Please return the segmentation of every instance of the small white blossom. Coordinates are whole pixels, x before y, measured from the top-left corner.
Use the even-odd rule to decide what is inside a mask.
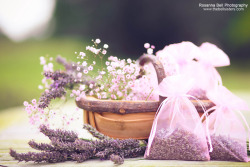
[[[90,65],[88,68],[89,71],[92,71],[93,70],[93,66]]]
[[[128,61],[127,62],[130,64],[132,61],[130,58],[126,60]]]
[[[82,64],[82,66],[85,66],[83,67],[87,66],[87,62],[85,60]]]
[[[79,90],[83,91],[85,89],[85,85],[80,85]]]
[[[80,52],[79,56],[80,55],[83,57],[87,56],[86,55],[84,52]]]
[[[103,50],[102,53],[104,55],[108,52],[105,50]]]
[[[148,49],[150,46],[150,44],[149,43],[145,43],[144,46],[144,48]]]
[[[40,85],[39,84],[38,89],[43,89],[43,87],[44,86]]]
[[[47,62],[46,61],[44,57],[42,55],[40,58],[40,64],[43,65]]]
[[[153,54],[153,49],[152,48],[148,48],[147,51],[148,54]]]
[[[102,46],[106,49],[110,46],[106,45],[108,44],[104,44],[104,46]]]
[[[77,75],[78,78],[81,78],[82,77],[82,73],[80,71]]]
[[[100,39],[96,39],[95,41],[98,45],[101,41]]]
[[[107,72],[104,71],[101,71],[100,74],[103,75]]]

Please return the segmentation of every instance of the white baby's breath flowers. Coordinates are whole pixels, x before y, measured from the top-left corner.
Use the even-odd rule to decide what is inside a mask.
[[[39,84],[38,89],[43,89],[43,87],[44,86],[40,85]]]
[[[148,54],[153,54],[153,49],[152,48],[148,48],[147,51]]]
[[[95,42],[96,43],[98,44],[102,41],[100,39],[96,39]]]
[[[83,57],[87,56],[86,55],[84,52],[80,52],[80,54],[79,55]]]
[[[150,46],[150,44],[149,43],[145,43],[144,46],[144,48],[148,49]]]
[[[107,49],[109,46],[106,44],[104,44],[103,48]]]
[[[87,62],[85,61],[83,61],[82,65],[83,67],[87,66]]]

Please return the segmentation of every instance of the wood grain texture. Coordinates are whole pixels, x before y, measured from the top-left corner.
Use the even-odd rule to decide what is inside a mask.
[[[80,101],[76,101],[76,103],[78,107],[88,111],[97,112],[97,113],[108,112],[120,114],[137,113],[139,113],[144,112],[142,113],[151,112],[156,112],[159,106],[159,102],[157,101],[134,101],[114,100],[101,100],[94,97],[88,96],[81,98]],[[200,100],[200,101],[204,106],[207,110],[215,105],[208,100]],[[203,111],[202,107],[201,107],[200,103],[195,100],[191,100],[191,101],[194,105],[196,107],[197,111],[202,113]]]
[[[134,101],[114,100],[101,100],[93,97],[87,96],[88,97],[81,98],[81,100],[80,101],[76,101],[76,103],[78,107],[88,111],[97,112],[97,113],[108,112],[122,114],[134,113],[147,112],[156,112],[158,107],[158,101]]]

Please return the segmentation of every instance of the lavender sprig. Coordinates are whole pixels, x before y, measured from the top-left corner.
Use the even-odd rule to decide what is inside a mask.
[[[51,139],[51,143],[54,147],[55,149],[61,152],[63,152],[70,153],[75,152],[76,148],[74,142],[66,142],[60,141],[60,139],[53,137]]]
[[[110,139],[110,137],[106,136],[95,129],[95,128],[88,124],[84,124],[83,127],[83,129],[85,129],[95,137],[101,140],[106,139]]]
[[[95,83],[94,79],[91,78],[86,76],[85,77],[80,79],[76,77],[75,76],[75,75],[60,71],[57,71],[53,72],[45,72],[44,75],[47,78],[49,78],[53,80],[54,81],[50,86],[49,90],[44,92],[41,96],[39,100],[39,108],[45,109],[44,108],[48,107],[52,99],[60,98],[66,94],[66,89],[73,89],[74,87],[75,86],[81,83],[82,84],[87,84],[85,85],[93,84]]]
[[[54,72],[45,72],[44,75],[46,78],[50,78],[55,81],[50,85],[50,87],[49,91],[45,91],[41,96],[39,100],[39,108],[45,109],[50,103],[52,99],[60,98],[66,94],[65,88],[71,88],[75,82],[75,78],[71,75],[64,73],[60,71],[56,71]]]
[[[28,162],[29,161],[33,161],[38,163],[41,162],[48,162],[50,163],[63,162],[68,160],[68,155],[64,153],[56,152],[43,152],[37,153],[33,152],[23,153],[18,153],[15,151],[11,149],[10,150],[10,154],[15,160]]]
[[[28,144],[29,144],[31,148],[38,150],[45,151],[46,152],[57,151],[55,147],[53,145],[45,143],[37,143],[33,140],[29,141]]]
[[[45,135],[49,137],[50,139],[54,137],[57,138],[62,141],[74,142],[78,137],[77,133],[73,132],[74,131],[69,131],[58,129],[56,130],[50,129],[46,126],[45,125],[41,125],[40,128],[40,132],[41,132]]]
[[[56,60],[58,63],[63,65],[67,71],[72,71],[72,63],[67,62],[66,58],[60,57],[62,56],[58,56],[57,55]]]

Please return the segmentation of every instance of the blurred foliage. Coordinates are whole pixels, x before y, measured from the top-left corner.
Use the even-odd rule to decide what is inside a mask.
[[[207,41],[215,44],[226,52],[233,59],[237,61],[244,61],[250,57],[246,55],[250,52],[250,21],[250,11],[249,7],[241,12],[209,12],[204,11],[199,7],[199,3],[250,3],[246,0],[240,0],[236,2],[233,0],[211,0],[189,1],[183,0],[173,1],[159,0],[155,1],[149,0],[139,0],[141,1],[125,0],[121,1],[113,0],[100,1],[96,0],[86,0],[82,1],[74,0],[59,0],[57,4],[55,15],[56,27],[55,35],[60,36],[66,34],[79,37],[86,39],[98,38],[105,39],[110,44],[112,53],[120,57],[127,56],[137,58],[144,52],[143,43],[148,42],[156,46],[156,50],[160,50],[166,45],[183,41],[191,41],[197,45]]]
[[[119,58],[129,57],[136,59],[146,51],[143,46],[146,41],[156,46],[156,51],[161,49],[166,45],[183,41],[191,41],[197,45],[207,41],[215,44],[227,53],[231,60],[231,66],[218,69],[222,76],[225,86],[232,90],[243,90],[250,91],[250,70],[249,66],[250,60],[250,11],[249,7],[244,12],[205,12],[199,7],[199,3],[207,3],[209,2],[205,0],[195,1],[189,1],[183,0],[173,1],[159,0],[155,1],[149,0],[142,0],[138,1],[128,0],[119,1],[115,0],[97,1],[99,0],[86,0],[82,1],[74,0],[59,0],[57,4],[53,21],[54,33],[50,39],[43,39],[42,41],[30,40],[19,43],[14,43],[4,38],[0,37],[0,72],[1,76],[0,89],[1,94],[0,99],[0,109],[6,108],[12,106],[22,105],[23,101],[39,97],[40,92],[37,87],[41,83],[42,75],[42,66],[39,65],[39,57],[48,55],[54,57],[59,54],[71,60],[75,58],[75,51],[85,51],[86,41],[93,39],[99,38],[110,46],[108,51]],[[249,5],[249,1],[243,0],[227,0],[227,3],[246,3]],[[210,0],[209,3],[224,3],[226,2],[222,0]]]
[[[53,39],[41,41],[29,41],[21,43],[14,43],[9,41],[5,39],[0,39],[0,71],[1,75],[0,90],[1,94],[0,99],[0,109],[12,106],[22,105],[24,100],[31,100],[34,98],[38,98],[41,92],[42,91],[38,89],[38,85],[41,84],[43,67],[40,64],[40,56],[46,56],[55,57],[59,54],[69,59],[74,60],[76,56],[74,52],[79,51],[85,49],[85,45],[82,40],[73,39],[67,38],[53,38]]]
[[[244,13],[240,13],[238,16],[233,18],[230,24],[229,33],[229,38],[232,42],[236,47],[240,45],[243,45],[247,43],[249,44],[250,40],[250,10],[246,10]],[[248,46],[249,48],[249,45]]]

